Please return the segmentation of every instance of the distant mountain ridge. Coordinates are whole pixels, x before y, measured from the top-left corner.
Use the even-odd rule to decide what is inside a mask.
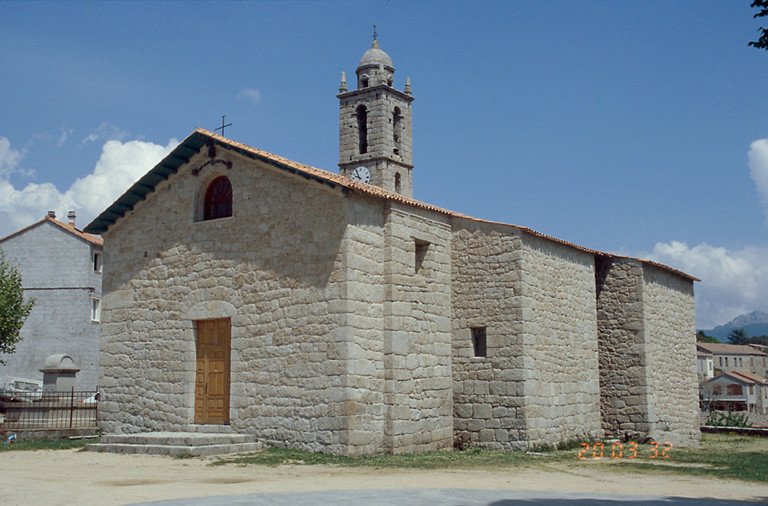
[[[704,333],[714,337],[724,342],[727,342],[727,337],[730,332],[735,329],[743,329],[747,333],[749,337],[768,335],[768,312],[758,311],[752,311],[752,312],[738,316],[726,324],[720,325],[708,330],[703,329]]]

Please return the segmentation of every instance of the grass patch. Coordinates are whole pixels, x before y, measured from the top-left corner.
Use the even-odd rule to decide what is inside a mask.
[[[268,448],[259,452],[246,455],[219,459],[212,465],[243,464],[276,466],[285,464],[300,465],[331,465],[349,467],[440,469],[453,468],[502,468],[527,465],[534,466],[543,461],[550,462],[549,456],[531,455],[520,452],[507,452],[472,449],[464,451],[440,451],[411,454],[386,454],[357,457],[347,457],[282,448]]]
[[[768,439],[763,437],[722,434],[703,434],[701,448],[685,448],[673,449],[670,459],[651,463],[640,463],[628,465],[622,462],[619,467],[626,469],[643,471],[653,473],[672,473],[699,476],[708,476],[718,478],[726,478],[768,483]]]
[[[0,452],[7,451],[50,450],[61,450],[83,448],[91,441],[82,439],[72,440],[67,439],[61,440],[53,440],[43,439],[45,440],[25,441],[21,441],[15,440],[11,443],[7,444],[0,443]]]
[[[282,448],[269,448],[252,454],[221,458],[211,465],[327,465],[351,467],[393,468],[502,470],[509,468],[533,468],[551,471],[571,472],[584,466],[595,466],[602,471],[659,473],[731,479],[768,483],[768,438],[722,434],[704,434],[699,448],[673,448],[669,451],[669,458],[661,458],[665,446],[638,445],[636,454],[631,451],[628,444],[624,444],[622,458],[612,458],[613,444],[604,442],[603,459],[592,459],[592,450],[581,453],[586,459],[579,459],[579,450],[583,449],[580,443],[564,445],[569,449],[537,448],[537,454],[514,451],[492,451],[477,449],[462,451],[441,451],[416,454],[388,454],[358,457],[346,457]],[[619,456],[617,446],[613,456]]]

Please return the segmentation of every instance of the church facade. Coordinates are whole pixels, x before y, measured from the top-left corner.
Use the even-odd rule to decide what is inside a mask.
[[[347,455],[434,450],[469,445],[510,450],[611,436],[687,443],[699,437],[693,289],[694,277],[653,262],[603,253],[562,241],[522,227],[477,219],[412,200],[411,89],[394,90],[392,61],[375,43],[358,65],[356,89],[349,92],[344,74],[340,87],[340,174],[319,170],[198,129],[85,229],[104,237],[100,420],[106,432],[181,431],[198,424],[225,425],[237,432],[255,434],[266,443]]]

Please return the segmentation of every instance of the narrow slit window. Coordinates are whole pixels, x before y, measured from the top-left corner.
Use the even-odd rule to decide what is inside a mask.
[[[399,172],[395,174],[394,184],[395,186],[395,192],[400,194],[401,190],[401,176]]]
[[[430,243],[425,241],[415,240],[415,272],[419,273],[423,267],[423,263],[427,255]]]
[[[358,126],[359,144],[359,153],[363,154],[367,153],[367,111],[365,106],[362,105],[357,108],[356,113]]]
[[[93,266],[94,272],[99,273],[103,272],[102,271],[102,254],[98,252],[94,252],[93,257]]]
[[[395,107],[393,113],[393,151],[395,154],[399,154],[400,148],[400,135],[402,115],[399,107]]]
[[[471,330],[471,335],[474,353],[474,357],[487,357],[487,346],[486,327],[472,327]]]
[[[100,322],[101,313],[100,300],[101,299],[95,298],[92,299],[91,316],[91,320],[94,322]]]

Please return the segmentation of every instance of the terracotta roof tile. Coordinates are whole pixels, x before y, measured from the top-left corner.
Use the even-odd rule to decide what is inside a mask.
[[[101,237],[84,232],[68,224],[59,221],[46,215],[42,220],[40,220],[1,239],[0,242],[20,234],[42,223],[47,221],[84,240],[99,247],[103,247],[103,240]]]
[[[751,347],[746,345],[737,345],[722,343],[713,343],[697,342],[696,346],[708,352],[716,354],[747,355],[757,355],[764,356],[766,354]]]
[[[755,383],[768,384],[768,379],[762,377],[750,371],[746,370],[736,370],[723,373],[749,383]]]
[[[693,281],[701,280],[686,273],[662,264],[648,260],[606,253],[574,244],[536,231],[526,227],[495,221],[484,220],[441,208],[385,190],[379,187],[363,183],[341,175],[298,163],[280,156],[225,138],[220,135],[197,127],[195,131],[216,140],[221,143],[235,147],[259,156],[333,182],[349,190],[423,209],[429,210],[457,218],[461,218],[476,222],[494,224],[515,228],[531,235],[564,245],[586,253],[617,258],[637,260],[645,264],[657,267]]]
[[[334,173],[299,163],[224,137],[213,132],[197,127],[176,149],[155,167],[90,224],[85,228],[91,232],[102,233],[117,220],[124,216],[127,210],[132,209],[136,201],[143,198],[154,189],[155,183],[151,182],[153,172],[159,171],[157,179],[164,179],[178,170],[184,158],[182,151],[189,150],[196,153],[209,139],[245,156],[266,161],[284,169],[352,192],[435,212],[455,218],[459,218],[481,223],[488,223],[515,228],[528,234],[561,244],[586,253],[613,258],[627,258],[660,268],[684,278],[695,281],[701,281],[686,273],[652,261],[606,253],[584,247],[540,233],[525,227],[475,218],[416,200]]]

